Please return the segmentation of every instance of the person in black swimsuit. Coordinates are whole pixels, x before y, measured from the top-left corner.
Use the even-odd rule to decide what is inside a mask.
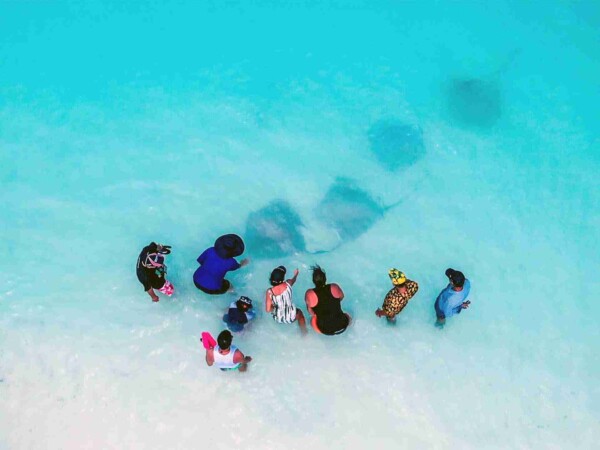
[[[153,289],[155,289],[169,296],[173,293],[173,286],[166,278],[166,265],[164,264],[165,256],[169,254],[172,247],[151,242],[149,245],[143,248],[137,260],[136,267],[136,274],[138,279],[143,286],[143,288],[150,296],[153,302],[158,302],[159,298]]]
[[[350,323],[352,317],[348,314],[343,312],[341,308],[341,302],[344,298],[344,294],[341,288],[335,283],[327,284],[325,272],[318,265],[311,268],[313,272],[313,281],[315,288],[306,290],[305,299],[308,310],[312,317],[311,324],[314,329],[319,333],[327,335],[334,335],[343,333]]]

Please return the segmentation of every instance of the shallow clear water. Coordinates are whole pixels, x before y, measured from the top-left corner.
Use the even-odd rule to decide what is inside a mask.
[[[594,448],[600,436],[598,330],[600,147],[598,137],[600,9],[594,2],[485,3],[357,1],[328,3],[232,2],[91,3],[9,2],[0,3],[0,147],[2,270],[6,277],[0,292],[0,448],[443,448]],[[236,344],[255,359],[246,375],[224,374],[206,366],[198,338],[201,331],[219,332],[221,314],[232,297],[209,298],[198,293],[191,281],[197,255],[222,233],[243,233],[247,216],[277,198],[290,202],[302,217],[308,250],[335,248],[338,236],[320,222],[315,208],[337,177],[348,177],[385,206],[399,202],[364,233],[323,255],[300,254],[277,260],[257,260],[231,277],[239,292],[261,301],[270,269],[280,264],[302,270],[294,295],[298,303],[309,284],[308,267],[318,262],[346,292],[345,307],[356,320],[346,334],[332,339],[312,334],[302,340],[296,328],[276,325],[264,312]],[[425,157],[391,172],[370,152],[369,130],[382,119],[414,124],[422,129]],[[140,248],[153,239],[173,245],[168,267],[177,295],[154,305],[138,283],[133,268]],[[444,284],[446,267],[461,268],[473,283],[472,307],[441,330],[434,328],[433,300]],[[387,270],[394,265],[420,284],[420,291],[391,328],[373,315],[389,288]],[[478,122],[467,109],[483,85],[490,119]]]

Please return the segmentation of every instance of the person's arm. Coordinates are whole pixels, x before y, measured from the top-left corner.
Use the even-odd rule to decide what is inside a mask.
[[[386,316],[384,317],[392,318],[396,315],[391,309],[391,301],[395,292],[395,289],[391,289],[386,295],[381,309],[377,309],[375,313],[376,313],[377,317],[381,317]]]
[[[233,362],[237,364],[240,364],[239,370],[240,372],[244,372],[247,370],[248,364],[253,359],[249,356],[244,356],[242,352],[240,350],[236,350],[235,354],[234,352]]]
[[[226,270],[230,271],[237,270],[249,264],[249,259],[246,258],[240,261],[239,263],[235,258],[231,258],[231,262],[230,267]]]
[[[230,258],[227,262],[229,263],[226,265],[227,269],[225,270],[230,271],[234,271],[239,269],[239,268],[243,266],[234,258]]]
[[[272,308],[272,296],[271,289],[266,290],[265,307],[266,312],[271,312]]]
[[[244,356],[244,354],[238,349],[234,352],[233,362],[237,364],[242,363],[248,363],[253,359],[249,356]]]
[[[445,320],[446,315],[445,312],[445,305],[446,301],[444,296],[445,290],[443,290],[438,296],[436,300],[434,305],[438,322],[442,324]]]
[[[470,281],[467,279],[464,284],[463,289],[464,296],[463,299],[461,306],[462,309],[467,309],[469,306],[471,302],[467,299],[470,293]]]
[[[314,316],[315,314],[312,308],[316,305],[318,300],[316,295],[312,289],[310,289],[306,291],[305,296],[305,301],[307,308],[308,311],[311,316]]]
[[[210,349],[206,349],[206,357],[205,355],[206,362],[208,366],[212,366],[214,363],[214,351],[211,347]]]
[[[464,301],[465,297],[459,297],[459,299],[453,298],[449,300],[447,309],[451,310],[451,314],[445,314],[448,316],[454,314],[460,314],[463,309],[467,309],[470,304],[470,301]]]
[[[407,292],[410,298],[412,298],[417,292],[419,288],[417,282],[411,280],[407,280]]]
[[[333,296],[341,301],[344,297],[344,293],[339,285],[332,283],[330,286],[330,291]]]
[[[285,281],[291,286],[294,286],[292,285],[296,282],[299,272],[299,270],[297,269],[295,269],[293,277]]]

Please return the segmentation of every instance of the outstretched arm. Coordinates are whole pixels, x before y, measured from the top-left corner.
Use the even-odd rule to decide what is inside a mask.
[[[297,269],[295,269],[293,277],[285,281],[291,286],[296,282],[299,272],[299,270]]]

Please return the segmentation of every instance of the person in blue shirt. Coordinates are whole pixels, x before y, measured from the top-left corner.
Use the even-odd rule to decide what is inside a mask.
[[[231,332],[241,332],[244,328],[255,316],[255,311],[252,310],[252,300],[245,296],[241,296],[238,300],[230,304],[227,313],[223,316],[223,320]]]
[[[195,272],[193,276],[194,283],[197,288],[208,294],[214,295],[221,294],[233,289],[230,282],[224,278],[227,272],[239,269],[250,262],[247,258],[239,262],[234,257],[242,254],[245,248],[242,240],[239,236],[232,234],[219,237],[216,241],[214,246],[205,250],[196,260],[201,265]]]
[[[436,300],[434,305],[437,318],[436,325],[442,327],[445,323],[446,318],[460,313],[463,309],[467,309],[471,303],[467,299],[470,292],[470,281],[466,278],[462,272],[449,268],[445,273],[449,280],[448,286],[441,291]]]

